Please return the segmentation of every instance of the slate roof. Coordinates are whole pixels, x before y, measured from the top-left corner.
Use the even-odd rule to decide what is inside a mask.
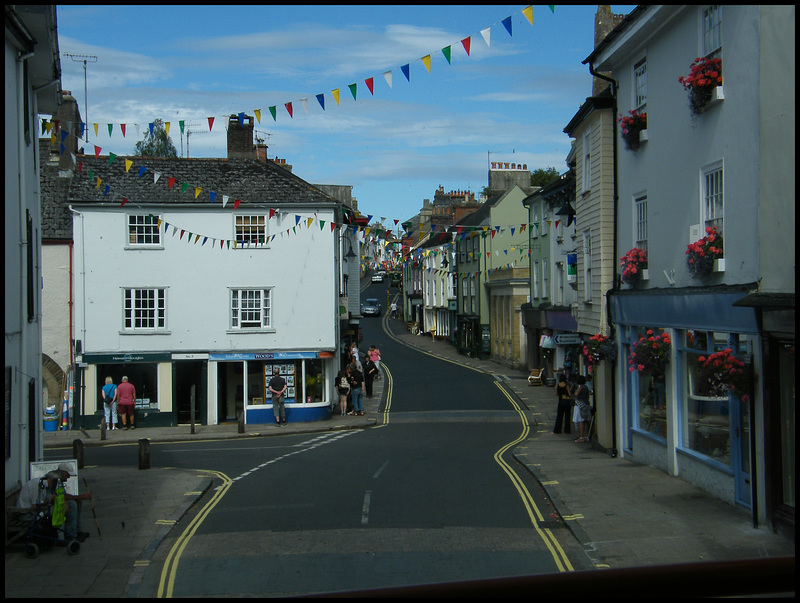
[[[264,163],[253,159],[176,158],[172,159],[116,156],[111,161],[109,156],[76,155],[80,169],[59,173],[58,167],[47,161],[48,153],[42,144],[42,238],[71,239],[71,217],[67,206],[81,204],[101,204],[119,207],[125,198],[131,206],[154,204],[212,204],[211,194],[215,193],[213,205],[222,209],[223,195],[229,197],[225,208],[234,211],[235,200],[241,201],[238,211],[246,210],[248,204],[258,204],[260,209],[272,205],[301,204],[335,208],[339,203],[333,198],[287,170],[271,162]],[[133,163],[126,172],[126,159]],[[203,189],[196,198],[196,187]],[[144,173],[140,177],[140,168],[144,168]],[[97,177],[102,181],[98,188]],[[160,174],[156,182],[155,174]],[[175,183],[170,187],[170,179]]]

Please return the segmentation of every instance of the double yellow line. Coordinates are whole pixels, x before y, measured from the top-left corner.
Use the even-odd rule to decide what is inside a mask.
[[[210,473],[222,480],[222,484],[208,502],[186,528],[171,549],[163,566],[157,594],[157,598],[172,598],[177,569],[180,558],[189,541],[193,536],[202,522],[219,502],[233,483],[227,475],[216,471],[203,471],[203,473]]]
[[[531,522],[535,530],[550,552],[560,572],[574,570],[565,552],[549,528],[542,528],[540,524],[545,520],[521,478],[514,470],[502,457],[509,449],[523,441],[528,437],[530,430],[529,423],[522,410],[510,394],[499,382],[495,381],[495,385],[499,388],[510,402],[519,415],[523,426],[523,431],[517,439],[507,444],[495,453],[494,458],[511,480],[522,500]]]

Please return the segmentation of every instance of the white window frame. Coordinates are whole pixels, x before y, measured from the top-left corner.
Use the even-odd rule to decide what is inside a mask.
[[[548,260],[544,257],[541,264],[542,274],[542,299],[550,299],[549,280],[549,275]]]
[[[723,37],[723,5],[706,5],[700,9],[701,31],[701,55],[710,58],[721,58]]]
[[[646,56],[635,63],[633,69],[633,90],[634,100],[633,105],[635,110],[640,113],[646,112],[647,108],[647,59]]]
[[[722,160],[701,168],[700,187],[700,201],[702,232],[700,236],[705,236],[705,228],[715,225],[724,238],[724,170]]]
[[[269,330],[272,326],[272,288],[258,288],[246,287],[244,288],[230,288],[229,299],[230,323],[230,330],[238,332],[248,332]],[[247,309],[242,307],[243,294],[248,305]],[[242,316],[243,310],[248,313],[247,319],[243,321]],[[259,300],[254,299],[256,292],[260,295]],[[258,304],[258,308],[252,305],[254,301]],[[258,320],[254,320],[257,312]]]
[[[533,261],[533,281],[532,285],[533,289],[533,295],[534,299],[539,299],[540,295],[539,290],[539,272],[540,266],[539,261]]]
[[[163,248],[162,239],[159,224],[159,216],[151,214],[133,214],[127,214],[126,220],[127,228],[127,238],[126,247],[139,249],[144,248]]]
[[[633,208],[634,236],[635,247],[642,249],[647,250],[648,246],[648,225],[647,221],[648,213],[648,200],[646,192],[634,196]]]
[[[167,302],[166,287],[131,287],[123,289],[123,332],[155,332],[167,330],[166,307]]]
[[[233,219],[234,239],[238,248],[243,248],[266,247],[269,235],[268,228],[268,217],[264,214],[234,214]]]

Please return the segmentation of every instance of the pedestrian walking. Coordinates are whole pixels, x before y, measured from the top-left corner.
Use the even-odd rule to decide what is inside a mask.
[[[134,429],[135,409],[136,394],[135,387],[129,381],[127,376],[123,376],[120,384],[117,388],[118,410],[122,425],[123,430],[127,430],[129,422],[130,429]]]
[[[350,366],[349,376],[351,389],[353,409],[353,416],[359,415],[363,416],[363,374],[355,363]]]
[[[116,430],[116,425],[118,422],[118,410],[117,387],[113,382],[112,377],[108,376],[105,381],[105,385],[101,388],[101,399],[103,404],[104,418],[107,429]]]
[[[381,354],[379,349],[375,345],[371,345],[368,351],[368,356],[372,361],[375,365],[376,370],[375,379],[381,379],[380,366],[381,358]]]
[[[390,308],[391,310],[391,318],[395,319],[396,317],[397,319],[397,311],[398,309],[396,301],[392,301]]]
[[[563,432],[567,434],[571,434],[571,413],[573,405],[572,395],[564,373],[560,373],[557,385],[555,387],[557,398],[557,414],[553,433],[558,434],[562,433],[562,422],[563,424]]]
[[[273,415],[278,426],[287,424],[285,409],[285,394],[287,387],[287,383],[280,375],[279,368],[275,367],[273,372],[273,376],[268,383],[268,389],[272,396],[273,406]]]

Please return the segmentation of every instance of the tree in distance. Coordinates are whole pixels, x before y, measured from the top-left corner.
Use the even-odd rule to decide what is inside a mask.
[[[148,157],[177,158],[177,151],[171,139],[167,134],[166,129],[162,120],[156,119],[154,123],[152,136],[148,128],[146,132],[143,140],[136,143],[134,150],[135,156]]]

